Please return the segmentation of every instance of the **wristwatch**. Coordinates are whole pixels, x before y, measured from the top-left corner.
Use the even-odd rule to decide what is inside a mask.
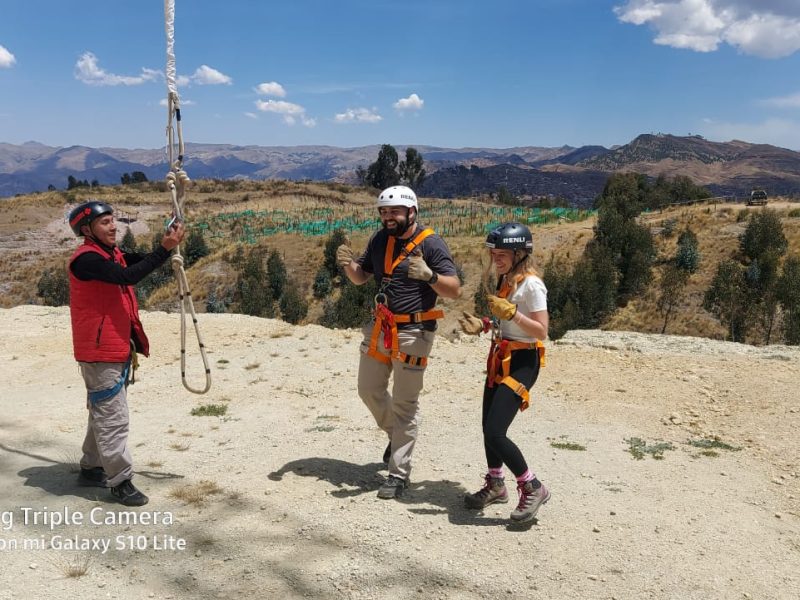
[[[433,272],[431,278],[426,282],[430,285],[437,283],[439,276],[437,272]]]

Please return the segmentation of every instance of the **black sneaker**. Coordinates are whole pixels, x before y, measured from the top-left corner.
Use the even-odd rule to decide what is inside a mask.
[[[387,479],[379,489],[378,493],[378,497],[384,499],[391,499],[399,497],[402,495],[404,489],[408,487],[408,480],[393,475],[389,475]]]
[[[389,462],[391,457],[391,441],[390,441],[387,446],[383,455],[382,459],[383,463],[388,465]]]
[[[121,503],[127,506],[142,506],[148,503],[149,499],[132,484],[131,480],[127,480],[116,486],[112,487],[111,490],[112,495]]]
[[[104,488],[107,487],[107,477],[102,467],[96,467],[89,469],[81,468],[77,480],[78,485],[84,487],[100,487]]]

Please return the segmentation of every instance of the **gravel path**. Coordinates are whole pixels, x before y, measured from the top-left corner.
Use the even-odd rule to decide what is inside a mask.
[[[409,492],[399,501],[380,501],[375,493],[385,474],[379,460],[386,442],[355,393],[359,334],[234,315],[200,315],[213,366],[213,390],[203,398],[188,393],[179,385],[179,316],[147,312],[143,318],[155,348],[131,390],[132,444],[138,483],[152,501],[136,514],[160,521],[153,524],[89,523],[51,526],[24,521],[24,510],[119,517],[124,508],[109,502],[104,491],[74,488],[74,469],[85,423],[82,383],[70,351],[68,311],[61,308],[22,306],[0,310],[0,407],[0,560],[0,600],[11,598],[442,598],[795,599],[800,597],[800,403],[800,351],[784,347],[757,348],[693,338],[579,330],[548,346],[548,364],[534,390],[534,407],[517,418],[511,433],[553,495],[530,529],[509,527],[510,503],[478,513],[463,508],[462,494],[479,488],[484,467],[479,425],[480,391],[487,339],[437,339],[422,401],[423,418]],[[57,549],[65,539],[111,541],[109,551]],[[191,417],[190,408],[209,403],[229,406],[224,417]],[[199,506],[177,498],[205,482],[205,499]],[[190,356],[190,377],[200,378],[197,357]],[[646,445],[641,461],[631,454],[639,439]],[[23,541],[42,540],[43,549],[23,549]],[[66,574],[89,561],[82,578]],[[130,539],[147,548],[113,547]]]

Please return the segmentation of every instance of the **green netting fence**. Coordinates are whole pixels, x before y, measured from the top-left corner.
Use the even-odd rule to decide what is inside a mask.
[[[248,210],[217,214],[204,220],[194,222],[193,226],[202,229],[206,239],[255,244],[260,239],[280,233],[294,233],[306,236],[327,236],[337,229],[347,232],[370,231],[375,229],[379,222],[374,207],[362,206],[335,207],[337,208],[320,208],[298,207],[298,211],[272,210]],[[560,222],[572,222],[584,220],[594,215],[596,211],[570,208],[558,208],[546,209],[519,207],[505,207],[479,204],[459,205],[443,202],[424,206],[420,215],[420,221],[444,237],[484,235],[501,223],[515,221],[531,226]]]

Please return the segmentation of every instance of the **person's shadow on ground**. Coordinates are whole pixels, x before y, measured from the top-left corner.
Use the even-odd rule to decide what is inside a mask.
[[[108,500],[108,489],[99,487],[82,487],[77,484],[77,476],[79,468],[75,463],[62,462],[49,457],[0,444],[0,450],[34,459],[48,464],[41,466],[28,467],[18,471],[17,475],[26,481],[22,485],[40,489],[54,496],[73,496],[94,501]],[[134,471],[135,474],[153,480],[182,478],[182,475],[164,472],[144,471]]]
[[[38,466],[25,468],[18,472],[19,476],[25,479],[23,485],[38,488],[54,496],[73,496],[95,501],[108,501],[110,492],[108,488],[94,487],[82,487],[77,484],[77,470],[67,463],[56,463],[46,466]],[[147,471],[134,471],[135,475],[155,480],[160,479],[173,479],[182,478],[184,476],[170,473],[162,473]]]
[[[456,525],[487,526],[506,526],[510,531],[527,530],[533,522],[523,526],[511,525],[508,519],[484,516],[481,511],[467,509],[464,505],[464,496],[467,492],[460,483],[446,480],[411,482],[410,486],[397,501],[410,507],[409,512],[430,515],[447,514],[449,522]],[[313,477],[320,481],[326,481],[338,488],[330,494],[335,497],[346,498],[376,492],[386,478],[378,472],[386,467],[384,463],[372,463],[361,465],[333,458],[315,457],[293,460],[267,476],[271,481],[281,481],[286,474],[291,473],[305,477]],[[416,505],[433,505],[433,507],[421,506]],[[512,510],[510,502],[508,512]]]

